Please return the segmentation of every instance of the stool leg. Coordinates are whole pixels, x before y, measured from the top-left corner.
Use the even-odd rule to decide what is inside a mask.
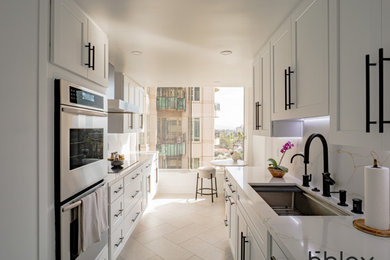
[[[197,173],[196,187],[195,201],[196,199],[197,201],[198,187],[199,173]]]
[[[201,196],[203,196],[203,178],[199,178],[201,179]]]
[[[211,198],[213,204],[213,193],[214,195],[213,188],[213,181],[212,174],[210,174],[211,186],[211,190],[210,188],[211,192]]]
[[[218,195],[217,182],[217,177],[215,177],[215,186],[216,196],[218,199]]]

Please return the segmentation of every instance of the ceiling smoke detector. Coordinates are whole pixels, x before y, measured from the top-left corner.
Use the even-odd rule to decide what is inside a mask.
[[[133,55],[141,55],[142,53],[142,51],[135,50],[131,52]]]
[[[231,55],[232,53],[232,51],[230,50],[224,50],[219,53],[222,55]]]

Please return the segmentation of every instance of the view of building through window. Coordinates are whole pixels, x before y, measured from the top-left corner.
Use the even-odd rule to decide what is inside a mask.
[[[243,88],[200,88],[149,88],[148,90],[150,101],[150,106],[148,142],[150,149],[159,151],[159,166],[163,169],[195,169],[199,167],[209,165],[210,160],[229,158],[232,151],[238,151],[243,158],[243,140],[242,136],[243,114],[243,105],[244,93]]]

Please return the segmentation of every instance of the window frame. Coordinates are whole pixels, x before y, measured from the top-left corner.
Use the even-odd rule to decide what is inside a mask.
[[[200,103],[201,101],[201,88],[199,87],[191,87],[191,101],[195,103]],[[195,89],[198,89],[199,91],[199,100],[195,100]]]
[[[191,129],[192,127],[191,139],[192,143],[200,143],[201,141],[201,118],[199,117],[195,117],[193,118],[192,119],[192,125]],[[198,121],[199,122],[198,126],[199,124],[199,134],[198,139],[200,140],[195,140],[195,121]]]

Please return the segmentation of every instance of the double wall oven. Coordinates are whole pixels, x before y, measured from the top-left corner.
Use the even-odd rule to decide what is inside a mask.
[[[81,231],[80,227],[81,219],[81,199],[104,185],[104,178],[107,174],[106,149],[107,143],[107,100],[105,95],[61,79],[55,79],[55,179],[56,233],[56,258],[64,260],[83,259],[95,259],[107,243],[107,231],[100,242],[93,245],[84,252],[80,250]]]

